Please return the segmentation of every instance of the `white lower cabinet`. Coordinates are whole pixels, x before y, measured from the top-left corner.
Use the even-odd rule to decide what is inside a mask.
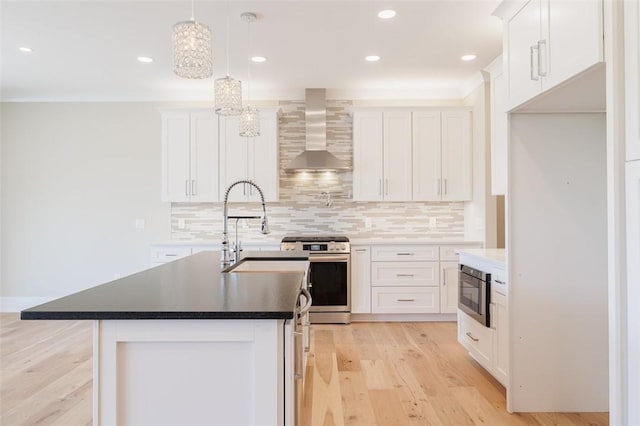
[[[493,342],[495,333],[493,329],[486,327],[459,310],[458,319],[458,341],[466,348],[476,361],[489,371],[491,371],[494,354]]]
[[[508,329],[507,296],[492,289],[492,302],[491,323],[492,327],[495,331],[492,368],[494,376],[505,386],[507,385],[508,369]]]
[[[351,313],[366,314],[371,313],[371,250],[369,246],[352,246],[351,253]]]
[[[458,305],[458,286],[459,264],[456,262],[447,261],[449,262],[440,262],[440,275],[441,279],[440,294],[440,313],[456,313]]]
[[[372,287],[372,313],[408,313],[412,314],[419,313],[439,313],[439,287],[406,287],[398,286],[396,287]]]
[[[504,269],[495,267],[488,271],[491,275],[490,312],[489,310],[490,327],[486,327],[462,311],[458,310],[458,341],[468,350],[470,355],[479,363],[503,385],[507,387],[508,383],[509,369],[508,345],[509,339],[509,322],[506,273]]]

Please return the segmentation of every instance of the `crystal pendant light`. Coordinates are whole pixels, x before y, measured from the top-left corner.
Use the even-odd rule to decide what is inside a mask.
[[[251,78],[250,71],[250,30],[249,32],[250,24],[258,18],[254,13],[246,12],[241,15],[241,19],[247,23],[247,43],[248,47],[247,52],[247,103],[242,110],[239,122],[239,135],[245,137],[255,137],[260,135],[260,121],[259,112],[256,108],[252,107],[248,104],[250,97]]]
[[[227,14],[227,27],[226,48],[227,72],[225,77],[216,79],[215,84],[215,111],[218,115],[227,116],[235,116],[240,115],[242,108],[242,86],[241,81],[230,77],[229,72],[229,46],[230,42],[229,19]]]
[[[173,27],[172,38],[172,42],[174,61],[174,73],[180,77],[192,79],[201,79],[210,77],[213,73],[212,66],[212,36],[211,31],[207,25],[196,21],[194,17],[194,1],[192,0],[192,12],[190,20],[176,23]]]

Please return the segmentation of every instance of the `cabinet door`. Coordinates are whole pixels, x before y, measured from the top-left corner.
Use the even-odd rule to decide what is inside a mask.
[[[380,201],[383,197],[383,125],[382,112],[374,111],[355,111],[353,116],[353,201]]]
[[[441,282],[440,295],[441,299],[440,302],[441,313],[456,313],[458,306],[458,288],[459,266],[458,262],[441,262],[440,265]]]
[[[442,160],[442,201],[466,201],[471,199],[472,185],[472,154],[471,131],[471,111],[444,111],[442,115],[442,140],[441,144]]]
[[[408,314],[435,313],[439,313],[439,289],[436,287],[376,287],[372,289],[372,313],[401,313]]]
[[[625,142],[626,148],[626,160],[640,160],[640,0],[627,0],[624,5],[625,31],[625,66],[626,86],[625,91],[626,95],[626,138]]]
[[[507,300],[505,296],[498,293],[492,292],[492,313],[491,324],[493,329],[495,329],[495,335],[493,357],[493,374],[502,384],[506,386],[508,375],[508,327],[507,304]]]
[[[368,246],[364,247],[353,246],[351,253],[351,309],[352,313],[371,313],[371,262],[370,249]]]
[[[603,60],[603,31],[602,0],[543,0],[543,25],[540,43],[540,54],[543,59],[548,58],[548,65],[542,61],[540,71],[542,77],[542,89],[546,90],[572,77]],[[548,7],[548,14],[544,13]],[[548,48],[548,55],[544,50]]]
[[[190,197],[190,120],[188,111],[162,112],[161,119],[162,126],[161,131],[161,148],[162,168],[161,201],[180,202],[188,201]]]
[[[412,286],[423,287],[439,287],[439,262],[372,262],[371,267],[371,283],[372,287],[386,287],[399,286],[408,287]]]
[[[211,202],[218,201],[219,189],[219,161],[218,138],[218,118],[213,111],[203,111],[201,112],[193,112],[190,114],[191,142],[191,157],[190,190],[192,202]]]
[[[260,115],[261,127],[260,136],[248,140],[248,151],[249,178],[259,185],[263,192],[265,197],[265,201],[278,201],[279,179],[278,132],[277,114],[274,112],[267,112],[261,111]],[[260,201],[259,195],[254,187],[248,186],[247,190],[250,201]]]
[[[221,137],[220,144],[220,199],[224,199],[226,189],[235,181],[249,178],[248,169],[248,138],[239,136],[238,123],[238,117],[226,117],[220,119],[220,133]],[[248,194],[248,190],[247,186],[243,184],[233,188],[229,195],[229,201],[247,201]]]
[[[384,166],[384,183],[383,188],[385,201],[410,201],[412,194],[412,153],[411,149],[412,129],[412,121],[411,112],[386,112],[383,114]]]
[[[440,201],[441,193],[441,121],[440,112],[422,111],[413,113],[412,143],[413,155],[413,176],[412,199],[415,201]]]
[[[538,53],[537,48],[540,36],[541,14],[541,0],[529,0],[516,14],[504,22],[505,38],[505,68],[508,78],[507,84],[509,104],[510,108],[517,106],[539,93],[541,89],[541,83],[540,78],[537,74]]]

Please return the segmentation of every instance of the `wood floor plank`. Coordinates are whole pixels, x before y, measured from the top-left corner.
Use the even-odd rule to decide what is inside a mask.
[[[369,391],[362,371],[339,371],[344,417],[345,426],[370,426],[376,424],[374,410],[369,395]]]
[[[327,426],[332,425],[339,426],[344,425],[344,418],[342,406],[342,398],[336,357],[334,353],[315,353],[314,358],[313,381],[313,392],[312,411],[311,415],[312,421],[312,425],[320,425]]]

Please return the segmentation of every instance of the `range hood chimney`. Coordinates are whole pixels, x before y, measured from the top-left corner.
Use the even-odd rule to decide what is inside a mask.
[[[305,150],[294,159],[285,169],[289,171],[324,171],[349,170],[348,165],[343,161],[338,159],[334,155],[327,151],[326,128],[326,89],[305,89],[305,110],[306,132]]]

